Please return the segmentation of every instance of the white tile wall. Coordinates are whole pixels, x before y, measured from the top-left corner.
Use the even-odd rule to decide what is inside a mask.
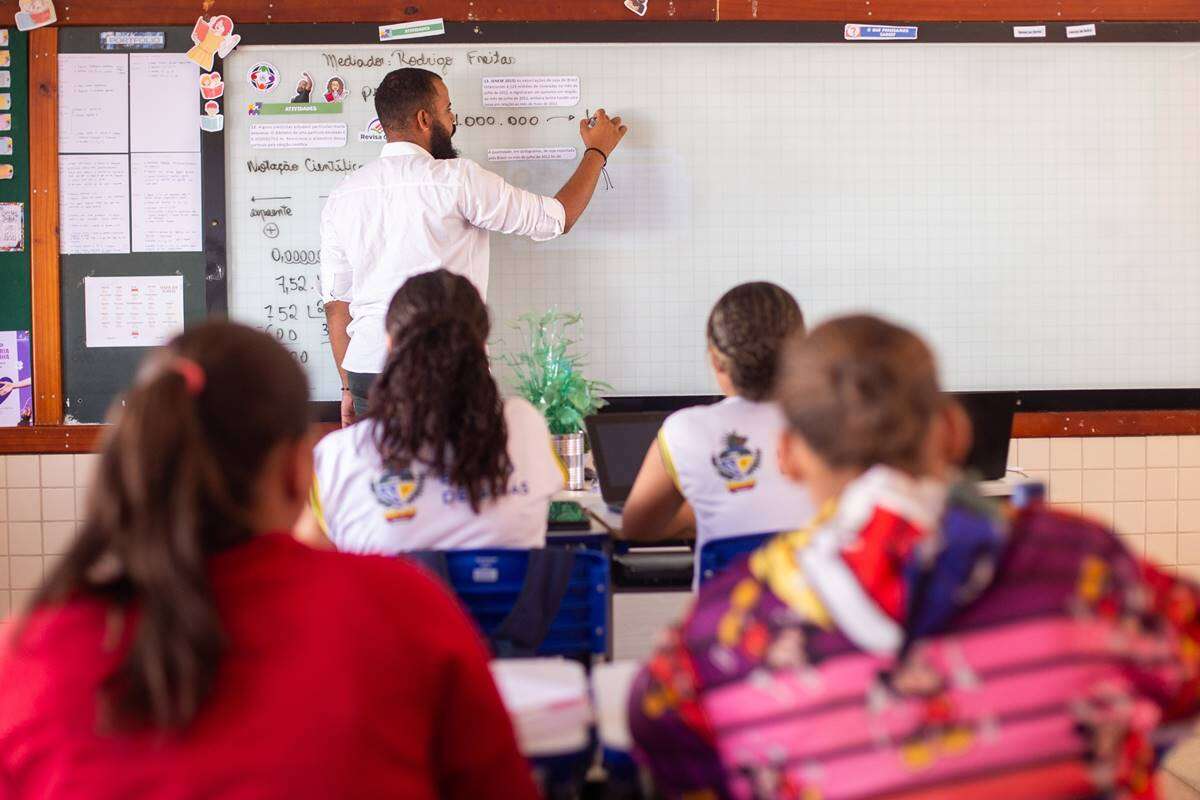
[[[1165,436],[1157,437],[1115,437],[1014,440],[1010,449],[1009,466],[1047,484],[1049,501],[1056,506],[1088,515],[1112,524],[1131,549],[1176,573],[1200,579],[1200,436]]]
[[[82,505],[77,502],[77,495],[84,495],[96,460],[94,455],[47,454],[43,455],[0,456],[0,618],[15,610],[29,598],[56,557],[65,551],[75,534]]]
[[[1067,510],[1088,515],[1113,525],[1131,549],[1180,574],[1200,580],[1200,436],[1034,439],[1013,440],[1008,463],[1032,478],[1047,483],[1050,503]],[[98,462],[95,455],[38,455],[0,456],[0,619],[27,599],[50,564],[68,548],[85,508],[86,489]]]

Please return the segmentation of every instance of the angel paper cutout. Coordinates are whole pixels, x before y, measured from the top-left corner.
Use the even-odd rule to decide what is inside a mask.
[[[234,22],[226,15],[217,15],[206,21],[203,17],[198,18],[190,37],[195,44],[187,53],[188,58],[196,63],[205,71],[212,70],[215,56],[220,56],[223,60],[240,42],[240,35],[233,34]]]

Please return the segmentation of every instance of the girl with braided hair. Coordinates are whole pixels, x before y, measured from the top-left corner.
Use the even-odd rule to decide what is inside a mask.
[[[366,416],[361,422],[326,436],[316,447],[312,510],[297,532],[307,542],[357,553],[388,554],[427,549],[445,550],[502,547],[526,549],[544,546],[550,497],[565,484],[564,468],[553,453],[547,424],[534,407],[521,398],[502,399],[489,369],[486,342],[491,327],[486,305],[468,278],[441,269],[410,277],[392,298],[385,320],[389,349],[384,369],[370,391]]]
[[[672,538],[694,527],[698,548],[711,539],[796,529],[807,522],[813,511],[805,487],[782,476],[777,465],[776,449],[786,423],[772,397],[779,352],[786,339],[804,332],[803,315],[794,297],[782,287],[768,282],[750,282],[732,288],[717,301],[707,322],[708,354],[712,370],[725,399],[717,404],[680,410],[666,419],[654,444],[650,448],[623,511],[622,536],[636,541]]]

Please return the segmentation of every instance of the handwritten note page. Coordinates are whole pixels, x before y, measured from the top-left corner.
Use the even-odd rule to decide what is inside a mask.
[[[179,275],[166,276],[106,277],[84,277],[86,347],[149,347],[161,345],[183,329],[183,278]]]
[[[135,153],[131,155],[132,219],[132,248],[134,252],[190,252],[202,250],[201,227],[200,153]]]
[[[59,153],[110,153],[127,152],[129,147],[129,57],[124,54],[59,54]]]
[[[59,155],[60,187],[60,252],[64,254],[130,253],[130,190],[129,155]]]
[[[130,145],[131,152],[198,152],[200,148],[200,130],[198,122],[198,93],[199,67],[182,53],[153,53],[149,54],[131,54],[129,69]]]

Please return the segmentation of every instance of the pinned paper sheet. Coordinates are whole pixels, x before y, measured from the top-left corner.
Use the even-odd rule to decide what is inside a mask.
[[[132,252],[198,252],[202,250],[201,229],[201,176],[200,155],[199,151],[191,153],[132,153],[131,161]]]
[[[59,159],[60,213],[60,252],[64,254],[130,253],[130,195],[129,158],[127,154],[103,155],[75,155],[61,154]]]
[[[483,77],[483,104],[487,107],[570,107],[580,104],[580,78],[576,76],[504,76],[504,77]]]
[[[488,161],[504,162],[511,161],[539,161],[562,160],[575,160],[577,153],[577,147],[553,147],[549,148],[488,148]]]
[[[200,148],[199,130],[196,125],[196,89],[199,79],[199,71],[196,65],[180,53],[134,53],[129,56],[130,151],[135,152],[198,152]]]
[[[384,42],[443,35],[445,31],[445,26],[442,18],[418,21],[379,26],[379,41]]]
[[[0,251],[7,252],[18,252],[24,250],[24,208],[23,203],[0,203]]]
[[[250,137],[251,148],[258,149],[338,148],[345,146],[347,139],[347,125],[343,123],[300,122],[291,124],[251,124]]]
[[[19,0],[19,10],[15,15],[15,22],[19,31],[27,31],[53,24],[57,21],[56,11],[52,0]]]
[[[1072,25],[1066,27],[1066,36],[1068,39],[1096,37],[1096,25],[1093,23],[1090,24]]]
[[[191,38],[195,45],[187,52],[187,57],[193,61],[206,71],[212,70],[215,56],[226,58],[241,40],[240,35],[233,34],[234,24],[231,18],[225,15],[219,15],[206,20],[202,17],[197,20],[191,33]]]
[[[1027,38],[1046,38],[1046,25],[1030,25],[1028,26],[1013,26],[1013,36],[1018,39]]]
[[[87,347],[152,347],[164,344],[184,327],[183,279],[181,275],[165,276],[107,277],[84,277],[85,330]]]
[[[58,58],[59,70],[59,153],[123,153],[129,151],[129,56],[124,54],[60,54]]]

